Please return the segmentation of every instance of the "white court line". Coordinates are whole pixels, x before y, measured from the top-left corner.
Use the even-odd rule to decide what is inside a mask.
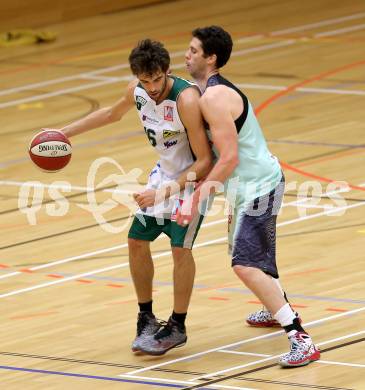
[[[0,90],[0,96],[2,96],[13,93],[45,86],[73,80],[102,73],[112,72],[123,69],[129,69],[129,64],[125,63],[109,67],[101,68],[97,70],[93,71],[80,73],[75,75],[58,78],[41,82],[29,84],[22,86],[8,89]],[[335,19],[326,20],[312,24],[299,26],[283,30],[272,32],[269,34],[273,36],[290,33],[294,31],[301,31],[316,27],[324,26],[334,24],[349,20],[358,19],[365,16],[365,12]],[[235,41],[235,43],[242,43],[260,39],[266,35],[260,34],[258,35],[244,37]],[[186,51],[177,51],[169,54],[173,58],[185,54]]]
[[[249,36],[238,39],[234,41],[235,44],[239,44],[244,43],[255,41],[266,37],[265,36],[264,34],[256,34],[258,35]]]
[[[241,50],[232,52],[231,57],[241,56],[242,55],[255,52],[265,51],[267,50],[285,46],[288,46],[296,43],[296,40],[289,40],[285,41],[271,44],[263,45],[256,47]]]
[[[44,81],[25,85],[8,89],[0,90],[0,96],[11,94],[23,91],[30,89],[35,89],[37,88],[64,82],[80,79],[87,77],[92,77],[98,74],[112,72],[117,70],[129,68],[129,64],[121,64],[116,66],[101,68],[95,71],[79,73],[71,76],[67,76]]]
[[[342,95],[354,95],[365,96],[365,90],[347,90],[343,89],[323,88],[319,88],[301,87],[295,89],[296,92],[309,93],[337,94]],[[285,86],[280,86],[260,84],[236,83],[235,85],[240,88],[248,89],[271,90],[283,91],[289,88]]]
[[[303,31],[308,30],[314,28],[326,26],[339,23],[346,21],[358,19],[365,17],[365,13],[359,13],[355,14],[343,17],[332,19],[322,21],[305,25],[285,29],[276,31],[270,33],[271,36],[274,36],[288,34],[294,32]]]
[[[70,262],[77,260],[86,258],[110,252],[127,247],[129,245],[126,243],[124,244],[118,245],[103,249],[90,252],[80,255],[74,256],[44,264],[28,268],[31,271],[36,271],[41,269],[48,268],[53,266],[62,264]],[[23,272],[17,271],[13,272],[12,272],[4,274],[0,276],[0,279],[4,279],[18,275],[23,274]]]
[[[365,95],[365,91],[361,90],[346,90],[327,88],[314,88],[305,87],[301,88],[297,88],[296,91],[300,92],[304,92],[309,93],[307,92],[322,93],[337,94],[344,95],[359,95],[361,96]]]
[[[271,360],[276,359],[283,355],[283,353],[281,354],[273,355],[267,358],[236,366],[232,367],[222,370],[196,377],[188,381],[191,382],[195,382],[195,381],[203,378],[207,378],[236,370],[244,368],[264,362]],[[365,333],[365,331],[360,331],[362,332],[358,332],[346,335],[339,338],[336,338],[328,340],[324,342],[318,343],[316,343],[317,346],[321,346],[327,344],[335,342],[335,341],[347,339],[355,336],[361,334]],[[365,310],[365,306],[361,309]],[[309,325],[310,323],[306,324],[304,325]],[[311,323],[316,322],[315,320]],[[328,318],[332,319],[331,317]]]
[[[365,364],[347,363],[330,361],[322,360],[323,359],[316,361],[316,363],[327,364],[337,365],[341,365],[353,367],[358,367],[365,368]],[[248,356],[267,357],[272,356],[272,355],[253,353],[234,351],[220,350],[216,352],[231,354],[235,354],[244,356]],[[131,378],[136,378],[136,376],[130,375],[128,376]],[[143,379],[147,379],[149,377],[140,377]],[[140,378],[139,375],[138,378]]]
[[[244,352],[236,351],[232,350],[228,350],[222,349],[223,350],[219,350],[216,352],[230,354],[234,354],[248,356],[266,357],[269,357],[273,355],[265,354],[254,353]]]
[[[117,265],[84,273],[61,279],[51,282],[44,283],[30,287],[5,293],[0,295],[0,298],[4,298],[10,296],[16,295],[49,286],[63,283],[65,282],[83,277],[121,268],[125,267],[129,264],[127,263]],[[365,202],[361,202],[347,206],[340,207],[329,210],[311,215],[294,219],[277,224],[278,227],[287,225],[295,223],[301,221],[315,218],[320,216],[338,212],[338,211],[363,206],[365,205]],[[194,245],[194,249],[201,247],[226,241],[227,237],[226,236],[213,240],[208,241]],[[151,257],[157,258],[169,255],[172,252],[168,251]],[[208,223],[210,224],[217,224],[225,220],[221,220]],[[64,260],[60,260],[60,262],[65,262]]]
[[[101,77],[81,76],[76,79],[93,79],[100,80],[99,82],[86,84],[80,86],[63,89],[47,93],[36,95],[29,97],[15,100],[11,100],[0,104],[0,109],[9,107],[24,103],[45,99],[58,96],[64,94],[76,92],[93,88],[109,84],[112,84],[123,81],[129,81],[133,79],[133,76],[111,77]],[[365,95],[365,91],[359,90],[343,90],[327,88],[311,88],[301,87],[295,89],[295,91],[305,93],[320,93],[327,94],[350,95],[363,96]],[[246,83],[242,84],[238,83],[237,86],[243,88],[249,89],[272,90],[286,90],[288,86],[277,86],[257,84],[252,84]],[[231,56],[246,54],[255,51],[261,51],[276,47],[285,46],[289,44],[282,45],[276,44],[278,45],[267,45],[245,50],[238,52],[234,52]],[[171,69],[182,69],[186,64],[178,64],[171,66]],[[29,89],[26,87],[20,87],[24,89]]]
[[[81,278],[87,276],[89,276],[104,272],[106,272],[117,269],[126,267],[130,264],[128,263],[122,263],[124,264],[120,264],[100,269],[98,269],[94,271],[90,271],[72,276],[41,284],[31,287],[13,291],[8,293],[0,294],[0,298],[4,298],[35,290],[45,287],[47,287],[69,281]]]
[[[112,247],[85,253],[80,255],[74,256],[44,264],[28,268],[29,271],[34,271],[66,263],[73,261],[82,259],[114,251],[120,249],[128,247],[128,243],[117,245]],[[227,218],[214,221],[201,224],[201,228],[213,226],[227,221]],[[10,277],[22,274],[24,273],[16,270],[15,272],[7,273],[3,275],[0,275],[0,279],[4,279]],[[161,239],[165,239],[168,237],[164,235],[159,235],[155,241]],[[121,265],[124,266],[129,263],[125,263]],[[194,248],[198,246],[194,245]]]
[[[365,205],[365,201],[360,203],[356,203],[348,206],[338,207],[334,207],[333,209],[329,209],[315,214],[309,215],[296,219],[285,221],[282,222],[277,224],[278,228],[280,226],[284,226],[289,225],[298,221],[313,219],[323,215],[327,215],[339,212],[340,211],[354,208],[358,207],[363,206]]]
[[[331,205],[323,205],[305,204],[298,204],[297,202],[293,204],[292,207],[296,207],[312,209],[325,209],[329,210],[333,208],[333,206]]]
[[[138,376],[138,377],[131,375],[123,374],[118,376],[128,379],[136,379],[154,381],[158,382],[175,383],[187,384],[187,385],[191,386],[192,384],[191,382],[184,380],[177,380],[162,378],[152,377]],[[208,385],[203,387],[208,387],[213,389],[218,388],[222,389],[243,390],[257,390],[254,388],[241,387],[233,386],[214,384],[211,384],[213,385]]]
[[[351,26],[344,28],[331,31],[321,32],[323,33],[318,33],[314,35],[315,38],[332,36],[337,35],[344,33],[361,30],[365,28],[365,24],[358,24],[360,25]]]
[[[80,79],[93,80],[112,80],[116,82],[121,81],[125,80],[124,79],[123,77],[103,76],[98,76],[88,75],[84,75],[80,77]]]
[[[4,180],[0,180],[0,185],[14,186],[19,187],[25,186],[29,187],[44,188],[49,188],[62,190],[67,191],[69,190],[74,191],[93,192],[99,189],[96,187],[90,187],[78,186],[74,185],[68,186],[57,184],[46,184],[41,182],[33,181],[24,181]],[[123,194],[133,194],[133,190],[123,190],[116,188],[106,188],[101,190],[101,192]],[[344,188],[334,191],[324,193],[323,196],[327,196],[343,192],[349,192],[351,188]],[[290,202],[285,204],[303,203],[302,202],[312,199],[310,198],[304,198],[297,201]],[[360,186],[365,186],[365,182],[357,185]],[[223,198],[217,199],[221,201],[227,201]]]
[[[19,99],[9,101],[4,103],[0,103],[0,109],[17,105],[25,103],[44,99],[70,93],[76,92],[93,88],[109,84],[112,84],[116,82],[114,79],[110,79],[106,80],[87,84],[75,87],[66,88],[51,92],[32,96],[30,97]],[[120,77],[118,81],[125,80],[132,80],[134,76],[123,76],[125,77]]]
[[[8,180],[0,180],[0,185],[17,186],[22,187],[20,186],[40,188],[57,189],[66,191],[71,188],[71,191],[93,192],[98,189],[97,187],[93,188],[93,187],[74,186],[69,187],[64,185],[46,184],[40,182],[36,182],[30,181],[24,182]],[[130,190],[123,190],[116,188],[114,189],[110,188],[108,189],[104,189],[100,191],[108,193],[125,194],[131,194],[134,192]]]
[[[331,343],[334,342],[344,340],[350,337],[361,335],[365,333],[365,329],[364,331],[360,331],[355,333],[350,334],[350,336],[347,335],[338,337],[330,340],[328,341],[322,342],[317,345],[321,346],[326,345]]]
[[[273,355],[265,354],[251,353],[247,352],[243,352],[231,350],[221,349],[223,350],[219,350],[216,352],[244,355],[253,356],[264,357],[268,357]],[[321,346],[346,339],[350,337],[361,335],[365,333],[365,329],[364,331],[360,331],[355,333],[352,333],[350,336],[348,335],[343,336],[339,337],[323,342],[317,345]]]
[[[124,268],[128,266],[129,262],[119,264],[100,269],[79,274],[57,280],[56,281],[48,282],[22,289],[12,291],[8,293],[1,294],[0,298],[4,298],[35,290],[46,287],[59,284],[87,276],[94,275],[99,273],[106,272],[120,268]],[[220,242],[224,242],[227,238],[223,237],[217,239],[208,241],[195,245],[194,248],[204,247],[213,244]],[[155,259],[167,256],[171,254],[171,251],[167,251],[159,254],[153,255],[152,258]]]
[[[285,90],[289,87],[283,86],[267,85],[263,84],[259,84],[241,83],[235,83],[236,86],[240,88],[249,89],[269,90],[275,90],[282,91],[280,90]]]
[[[98,82],[86,84],[79,86],[62,89],[47,93],[32,96],[20,99],[12,100],[2,103],[0,103],[0,109],[5,108],[24,103],[44,99],[78,91],[85,90],[105,85],[123,81],[131,81],[135,76],[129,75],[118,77],[108,78]],[[0,91],[0,96],[27,90],[33,88],[42,87],[48,85],[56,84],[61,82],[87,78],[92,78],[93,75],[101,73],[105,73],[128,67],[128,63],[106,68],[102,68],[96,71],[76,74],[78,75],[68,76],[46,81],[13,88]],[[260,46],[256,48],[252,48],[247,51],[237,52],[233,52],[231,56],[245,54],[255,51],[262,51],[285,45],[281,43],[276,44]],[[185,67],[185,63],[171,65],[171,69],[180,69]],[[176,53],[181,54],[182,52],[171,53],[173,57]]]
[[[319,360],[315,362],[317,363],[324,364],[335,365],[346,366],[350,367],[354,367],[365,368],[365,364],[361,364],[349,363],[338,362],[322,360]]]
[[[105,68],[101,68],[95,71],[78,74],[41,82],[4,90],[0,91],[0,96],[1,96],[34,88],[55,84],[66,81],[81,79],[85,77],[94,75],[128,68],[130,64],[123,64]],[[104,82],[87,84],[82,86],[63,89],[50,93],[33,96],[27,98],[14,100],[2,103],[0,103],[0,109],[28,102],[57,96],[61,94],[69,93],[114,83],[118,81],[127,80],[131,79],[131,75],[118,78],[114,78],[117,80],[104,80]],[[312,24],[292,28],[284,30],[276,31],[269,34],[273,36],[288,33],[295,31],[301,31],[316,27],[333,24],[348,20],[358,19],[365,15],[365,13],[361,13],[335,19],[326,20]],[[295,42],[290,40],[276,44],[265,45],[245,50],[232,53],[232,56],[270,49],[291,44]],[[261,38],[261,34],[256,36],[240,38],[237,42],[241,43],[245,41],[255,40]],[[178,51],[170,54],[174,57],[185,53],[185,51]],[[171,67],[174,69],[182,68],[186,64],[178,64]]]
[[[197,357],[206,355],[213,352],[217,352],[219,350],[236,347],[245,344],[255,341],[273,337],[284,333],[284,330],[280,330],[271,333],[258,336],[229,344],[210,349],[204,351],[189,355],[179,358],[167,361],[147,367],[128,372],[127,375],[132,375],[151,370],[152,369],[157,368],[175,363],[196,358]],[[346,312],[341,313],[331,316],[316,320],[304,324],[302,325],[307,327],[325,322],[336,319],[342,317],[355,314],[360,312],[365,311],[365,306],[363,307]],[[340,339],[348,338],[359,333],[354,333],[353,335],[348,336],[344,336]],[[321,343],[317,345],[322,345],[325,343],[331,342],[331,339],[327,342]],[[334,341],[338,340],[338,338],[335,338]]]
[[[57,265],[62,264],[81,259],[97,255],[114,251],[128,246],[128,243],[119,245],[90,252],[75,256],[32,267],[29,268],[30,271],[35,271],[41,269],[48,268]],[[201,227],[202,228],[213,226],[227,221],[227,218],[223,218],[215,221],[203,223]],[[0,181],[0,185],[10,185],[21,186],[32,182],[4,181]],[[305,202],[309,200],[309,198],[304,198],[297,201],[295,200],[291,202],[285,203],[282,206],[282,208],[287,207],[293,205],[298,205]],[[22,274],[24,273],[19,271],[15,271],[1,275],[0,274],[0,279],[4,279],[10,277]],[[346,189],[340,189],[338,190],[324,193],[323,196],[327,196],[340,193],[342,192],[346,192]],[[94,190],[93,188],[76,186],[72,186],[72,190],[78,189],[90,191]],[[62,189],[64,186],[56,185],[48,185],[48,187]],[[109,192],[113,192],[113,189],[105,189],[101,191]],[[214,200],[218,200],[226,202],[226,199],[217,198]],[[166,238],[167,237],[162,235],[157,238],[158,239]],[[38,187],[44,184],[34,183],[29,185],[36,184]],[[365,182],[358,185],[361,186],[365,185]],[[276,226],[280,227],[281,223]],[[298,218],[301,220],[303,217]]]

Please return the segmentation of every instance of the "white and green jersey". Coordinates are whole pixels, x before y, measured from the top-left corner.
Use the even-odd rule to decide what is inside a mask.
[[[225,189],[228,194],[228,201],[232,197],[236,199],[235,206],[242,206],[247,203],[258,197],[266,194],[273,190],[280,182],[282,177],[282,173],[280,165],[276,157],[271,154],[268,148],[260,126],[254,112],[253,108],[245,95],[233,84],[224,78],[219,73],[210,77],[207,83],[207,88],[217,85],[224,85],[235,90],[242,98],[244,105],[244,109],[242,113],[235,121],[237,132],[239,163],[225,184]],[[218,158],[218,155],[213,144],[213,151]],[[208,134],[210,138],[209,130]]]
[[[172,179],[175,179],[194,162],[194,156],[191,150],[186,130],[179,116],[177,105],[177,101],[180,94],[184,89],[191,87],[196,87],[196,85],[178,77],[170,76],[173,80],[173,85],[167,97],[159,104],[152,100],[139,82],[134,91],[134,97],[139,116],[149,141],[159,155],[159,164],[161,169],[164,174]]]

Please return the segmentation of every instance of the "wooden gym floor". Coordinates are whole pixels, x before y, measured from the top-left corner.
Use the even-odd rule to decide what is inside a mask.
[[[58,41],[48,45],[9,48],[0,50],[1,170],[0,210],[2,233],[0,238],[1,328],[0,355],[1,387],[5,389],[138,389],[149,388],[276,389],[365,389],[365,324],[364,263],[365,226],[364,218],[365,86],[364,79],[365,9],[363,1],[310,0],[306,1],[229,0],[225,2],[181,0],[46,27],[58,33]],[[149,37],[163,41],[172,54],[174,73],[185,77],[184,56],[193,27],[219,23],[233,34],[234,54],[222,73],[240,86],[250,98],[255,107],[271,149],[283,162],[288,186],[278,225],[278,260],[282,283],[322,352],[322,360],[303,368],[284,370],[274,364],[278,356],[289,349],[286,338],[279,329],[255,329],[244,325],[247,314],[260,308],[260,302],[234,277],[226,250],[226,219],[223,212],[224,199],[217,197],[213,214],[207,218],[199,234],[194,252],[197,265],[196,283],[187,321],[188,344],[161,357],[135,356],[129,350],[134,337],[137,307],[128,267],[126,240],[132,205],[122,201],[123,190],[130,188],[135,167],[141,169],[140,183],[144,183],[156,157],[141,128],[135,112],[131,112],[119,123],[73,138],[73,158],[67,168],[55,174],[47,174],[35,169],[27,155],[27,145],[32,136],[42,127],[57,128],[117,100],[130,77],[127,62],[129,52],[139,39]],[[152,246],[155,263],[155,312],[161,318],[167,319],[172,306],[171,261],[168,239],[160,238]],[[104,224],[99,224],[87,206],[100,206],[103,201],[111,209],[103,214]],[[91,163],[103,157],[110,157],[100,168],[95,178],[87,178]],[[125,182],[118,187],[120,197],[113,192],[116,176]],[[333,181],[346,181],[347,188]],[[95,193],[86,190],[97,186]]]

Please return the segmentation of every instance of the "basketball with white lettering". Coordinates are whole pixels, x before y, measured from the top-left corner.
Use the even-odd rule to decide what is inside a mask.
[[[62,169],[68,164],[71,158],[72,150],[71,144],[67,137],[59,130],[47,129],[35,135],[31,141],[29,147],[29,154],[32,161],[41,169],[48,172],[54,172]]]

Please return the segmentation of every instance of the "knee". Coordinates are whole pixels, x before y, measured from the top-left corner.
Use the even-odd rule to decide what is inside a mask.
[[[128,246],[130,254],[138,253],[144,250],[148,245],[149,244],[144,241],[132,238],[128,238]]]
[[[172,247],[172,252],[175,265],[176,264],[180,264],[184,262],[189,261],[192,259],[192,253],[190,249],[178,247]]]
[[[234,271],[237,276],[245,283],[251,280],[254,274],[254,269],[251,267],[249,267],[241,265],[234,265],[233,268]]]

